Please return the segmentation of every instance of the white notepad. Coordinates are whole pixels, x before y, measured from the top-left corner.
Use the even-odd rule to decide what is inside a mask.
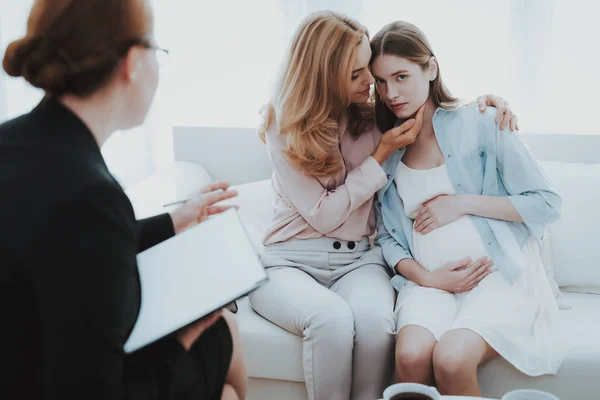
[[[141,306],[139,315],[133,330],[125,345],[125,352],[130,353],[171,333],[245,295],[260,286],[268,277],[249,241],[235,209],[231,209],[221,214],[214,216],[192,228],[161,243],[139,254],[137,258],[141,284]]]

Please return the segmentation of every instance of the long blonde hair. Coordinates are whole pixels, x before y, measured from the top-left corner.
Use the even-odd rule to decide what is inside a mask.
[[[286,145],[284,152],[291,163],[310,176],[319,177],[331,176],[344,168],[343,160],[339,151],[335,151],[338,145],[338,118],[342,112],[349,112],[349,121],[354,127],[352,137],[360,135],[361,121],[372,120],[372,108],[367,105],[350,105],[350,92],[349,88],[354,55],[358,46],[368,35],[368,31],[356,21],[336,12],[330,11],[321,11],[308,16],[298,28],[291,43],[287,60],[283,67],[274,95],[264,111],[264,121],[260,129],[260,137],[264,142],[267,130],[276,122],[280,134],[285,135]]]
[[[376,34],[371,42],[372,57],[371,64],[378,57],[386,54],[401,57],[418,64],[424,69],[428,67],[434,56],[431,46],[425,34],[417,27],[410,23],[402,21],[396,21],[385,26]],[[438,64],[438,72],[436,78],[430,82],[429,98],[433,101],[435,107],[452,108],[457,104],[458,99],[452,95],[443,82]],[[377,90],[375,96],[376,101],[375,112],[376,124],[383,133],[392,128],[397,119],[393,112],[383,103]]]

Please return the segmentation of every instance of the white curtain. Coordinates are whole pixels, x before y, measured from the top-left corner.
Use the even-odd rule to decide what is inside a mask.
[[[162,71],[161,84],[148,119],[144,126],[131,131],[117,133],[102,149],[110,167],[125,186],[146,176],[172,162],[172,125],[256,127],[260,121],[259,109],[268,99],[269,89],[289,40],[300,21],[310,12],[322,9],[333,9],[358,19],[369,28],[371,35],[392,20],[408,20],[425,31],[434,47],[446,84],[455,95],[471,99],[483,93],[495,93],[507,99],[519,116],[521,131],[541,133],[600,133],[595,120],[595,100],[600,90],[600,57],[597,47],[600,31],[597,21],[600,4],[587,0],[233,0],[228,1],[153,0],[156,17],[156,34],[160,45],[171,51],[169,63]],[[0,122],[29,110],[42,97],[39,92],[27,87],[21,80],[9,79],[3,72],[0,76]],[[32,0],[0,0],[0,50],[24,32],[27,13]]]

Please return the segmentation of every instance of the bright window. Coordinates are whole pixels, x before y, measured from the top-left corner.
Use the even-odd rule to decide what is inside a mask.
[[[546,133],[550,132],[600,134],[594,119],[595,100],[600,90],[600,57],[597,47],[600,31],[596,16],[600,14],[600,3],[587,0],[276,0],[231,1],[153,0],[156,17],[156,35],[161,45],[171,50],[169,63],[162,73],[162,82],[149,118],[145,125],[132,132],[117,135],[107,143],[104,152],[113,170],[127,181],[135,180],[172,161],[171,130],[173,125],[228,126],[256,127],[260,120],[259,110],[269,97],[269,90],[291,36],[304,16],[319,9],[335,9],[358,19],[374,34],[385,24],[395,19],[410,21],[425,31],[434,47],[446,84],[455,95],[469,99],[485,93],[497,94],[508,100],[520,119],[522,132]],[[0,122],[29,110],[42,97],[38,91],[26,87],[21,80],[9,79],[3,73],[0,77]],[[0,49],[24,32],[26,17],[31,1],[0,0]],[[126,160],[135,162],[136,167],[124,165]]]

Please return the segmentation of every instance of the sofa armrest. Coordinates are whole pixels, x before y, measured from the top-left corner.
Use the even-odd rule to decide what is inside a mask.
[[[163,205],[189,196],[200,189],[204,186],[212,181],[211,177],[203,166],[195,163],[178,161],[166,168],[148,177],[126,189],[126,193],[132,203],[137,218],[140,219],[163,213],[172,209],[163,207]]]

